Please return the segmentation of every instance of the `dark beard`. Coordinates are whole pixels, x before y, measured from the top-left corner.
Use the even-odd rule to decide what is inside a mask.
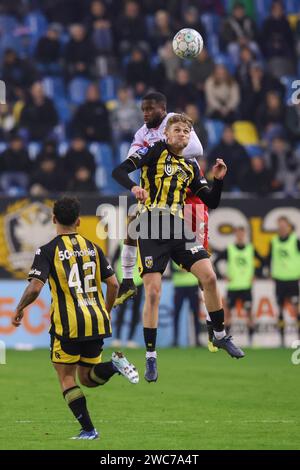
[[[161,124],[164,119],[166,115],[162,116],[164,117],[159,117],[153,120],[148,122],[146,125],[147,128],[149,129],[156,128]]]

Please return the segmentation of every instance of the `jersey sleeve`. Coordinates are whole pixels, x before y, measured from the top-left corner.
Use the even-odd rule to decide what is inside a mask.
[[[190,135],[189,143],[188,144],[186,148],[184,149],[183,154],[186,159],[190,159],[197,158],[203,155],[203,148],[201,143],[194,129],[192,129]]]
[[[99,256],[100,266],[101,280],[103,281],[108,278],[115,274],[115,273],[112,267],[105,256],[101,248],[97,246],[97,251]]]
[[[137,150],[130,156],[128,158],[135,166],[136,169],[140,168],[144,166],[149,166],[150,162],[154,163],[155,159],[157,159],[160,154],[159,150],[161,146],[159,141],[157,144],[156,142],[153,146],[147,147],[143,147]]]
[[[205,177],[201,174],[199,166],[196,162],[193,162],[194,176],[192,181],[189,186],[191,190],[195,195],[199,193],[203,188],[209,188],[208,183]]]
[[[129,150],[127,156],[127,158],[143,147],[144,147],[144,136],[143,127],[141,127],[135,134]]]
[[[51,264],[50,262],[50,258],[45,247],[41,247],[36,251],[34,259],[30,270],[28,274],[28,279],[29,281],[34,278],[39,280],[45,284],[48,278],[50,270]]]

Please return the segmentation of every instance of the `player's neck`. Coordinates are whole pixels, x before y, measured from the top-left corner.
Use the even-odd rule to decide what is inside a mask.
[[[183,151],[184,149],[180,147],[181,148],[179,148],[175,146],[173,146],[167,143],[168,148],[170,152],[176,156],[181,157],[183,156]]]
[[[69,227],[64,226],[60,225],[58,225],[57,228],[57,235],[67,235],[77,233],[77,228],[75,226]]]

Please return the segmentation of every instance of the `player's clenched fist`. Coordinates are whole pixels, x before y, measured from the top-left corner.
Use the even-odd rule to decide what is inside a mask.
[[[131,190],[131,192],[135,195],[136,199],[143,203],[147,200],[148,196],[148,192],[139,186],[133,186]]]

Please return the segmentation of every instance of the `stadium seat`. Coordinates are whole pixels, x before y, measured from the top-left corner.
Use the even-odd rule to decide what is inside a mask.
[[[224,65],[231,75],[234,75],[235,71],[235,66],[231,59],[229,55],[225,54],[219,54],[215,56],[214,59],[215,64],[222,65]]]
[[[25,16],[24,21],[24,25],[28,27],[32,35],[37,38],[41,37],[46,31],[48,26],[48,23],[46,17],[39,10],[35,10]]]
[[[120,81],[119,79],[113,76],[109,75],[108,76],[101,78],[99,82],[99,86],[101,97],[101,99],[105,102],[109,101],[114,100],[117,98],[117,91]]]
[[[45,94],[50,98],[55,98],[55,100],[58,98],[64,98],[65,96],[65,89],[64,82],[62,78],[58,77],[45,76],[42,81]]]
[[[221,121],[217,120],[213,120],[207,119],[204,123],[206,129],[208,134],[208,144],[209,148],[210,148],[216,145],[220,142],[222,135],[224,127],[224,123]]]
[[[247,152],[250,157],[253,157],[262,155],[263,151],[260,145],[246,145],[245,147]]]
[[[130,146],[130,142],[128,142],[124,141],[123,143],[122,141],[118,147],[117,154],[117,163],[121,163],[122,162],[126,159]]]
[[[58,113],[60,119],[64,124],[68,123],[71,119],[72,118],[72,114],[71,110],[70,103],[67,99],[58,97],[60,98],[55,98],[55,107]]]
[[[70,99],[72,103],[78,105],[82,104],[85,100],[87,89],[91,82],[88,79],[80,77],[75,77],[77,78],[72,79],[68,86],[68,91]]]
[[[236,140],[241,144],[246,146],[250,145],[254,145],[259,143],[259,138],[258,133],[256,127],[252,122],[248,121],[235,121],[233,124],[233,129],[235,136]]]
[[[261,25],[268,15],[269,15],[271,6],[273,2],[273,0],[255,0],[256,18],[256,20],[259,26]]]

